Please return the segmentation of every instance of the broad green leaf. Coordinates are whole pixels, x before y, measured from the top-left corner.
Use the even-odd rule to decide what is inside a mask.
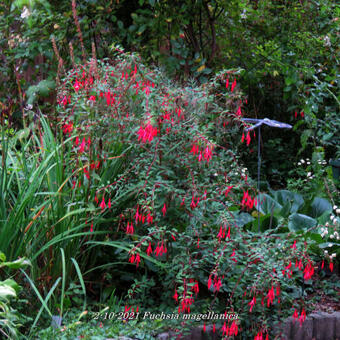
[[[283,209],[282,205],[275,200],[270,196],[267,194],[261,194],[257,196],[257,200],[258,204],[257,203],[257,208],[261,213],[265,215],[270,214],[275,214],[273,215],[279,214],[279,212]]]
[[[287,202],[290,202],[291,204],[290,212],[293,213],[297,212],[302,205],[303,205],[304,201],[303,197],[300,194],[292,192],[288,190],[279,190],[272,193],[276,201],[280,204],[284,206]]]
[[[327,200],[323,198],[316,197],[313,201],[311,205],[311,216],[316,218],[321,216],[322,215],[326,212],[327,212],[331,213],[332,209],[332,207],[331,203]]]
[[[290,231],[296,232],[301,231],[305,231],[317,225],[317,221],[315,219],[303,214],[293,213],[289,218],[288,227]]]

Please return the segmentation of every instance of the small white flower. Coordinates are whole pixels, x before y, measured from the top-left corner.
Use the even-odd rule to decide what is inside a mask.
[[[335,218],[335,216],[333,215],[330,216],[331,221],[333,221]]]
[[[334,235],[330,235],[330,238],[333,239],[334,237]]]
[[[338,209],[340,208],[336,209],[336,214],[340,214],[340,209]]]
[[[328,234],[328,230],[326,228],[324,232],[325,234],[326,236]]]
[[[333,258],[335,258],[336,257],[336,253],[334,253],[330,256]]]
[[[21,14],[21,18],[28,18],[30,15],[31,14],[29,10],[25,5]]]
[[[307,161],[307,165],[310,165],[312,163],[308,162]]]
[[[298,162],[297,165],[300,166],[301,164],[301,162]]]
[[[327,227],[329,227],[329,223],[327,221],[325,225]]]
[[[301,164],[304,164],[305,163],[304,159],[302,159],[300,160]]]
[[[312,174],[313,173],[309,172],[307,173],[307,177],[310,177]]]
[[[324,254],[328,254],[328,251],[326,250],[325,249]]]
[[[326,47],[330,47],[331,46],[331,42],[329,37],[326,35],[323,40],[324,40],[324,44]]]
[[[335,205],[334,205],[333,208],[333,210],[335,210],[339,207]]]

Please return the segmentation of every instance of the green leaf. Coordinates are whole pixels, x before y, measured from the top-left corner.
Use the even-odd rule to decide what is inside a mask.
[[[315,218],[319,217],[325,213],[328,212],[328,214],[332,212],[332,207],[331,203],[327,200],[323,198],[316,197],[313,201],[311,205],[312,212],[311,210],[311,216]]]
[[[258,204],[257,203],[257,208],[261,213],[265,215],[270,214],[279,214],[279,213],[282,209],[283,208],[281,204],[280,204],[270,196],[267,194],[261,194],[257,196],[257,200]]]
[[[273,193],[273,195],[276,201],[280,204],[284,206],[286,202],[290,202],[291,204],[290,213],[296,213],[303,204],[304,203],[304,199],[303,198],[300,194],[292,192],[288,190],[278,190]]]
[[[243,212],[236,216],[235,223],[237,226],[242,227],[250,222],[254,221],[254,217],[247,213],[246,213]]]
[[[22,258],[15,261],[9,262],[4,262],[0,264],[0,268],[5,266],[9,268],[14,269],[24,268],[26,266],[31,265],[30,261],[24,258]]]
[[[16,291],[10,286],[6,284],[3,283],[5,282],[0,282],[0,300],[6,300],[11,297],[16,297]]]
[[[301,231],[305,231],[317,225],[317,220],[306,215],[295,213],[289,217],[288,227],[290,231],[296,232]]]

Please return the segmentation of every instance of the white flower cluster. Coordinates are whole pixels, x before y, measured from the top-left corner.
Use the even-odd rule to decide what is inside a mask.
[[[305,159],[307,160],[302,159],[296,164],[300,166],[305,164],[307,165],[310,165],[311,163],[309,158]],[[319,160],[316,162],[320,165],[326,165],[327,163],[327,161],[325,160]]]
[[[338,206],[334,205],[333,207],[333,211],[330,215],[330,219],[335,226],[338,222],[338,218],[339,217],[335,216],[340,214],[340,208],[339,210]]]
[[[327,250],[325,250],[324,253],[325,256],[330,258],[331,260],[336,257],[336,253],[330,254],[332,255],[329,255]]]
[[[308,158],[307,157],[306,161],[303,159],[300,160],[297,164],[297,165],[301,165],[305,164],[310,165],[311,163],[310,164],[310,159]]]

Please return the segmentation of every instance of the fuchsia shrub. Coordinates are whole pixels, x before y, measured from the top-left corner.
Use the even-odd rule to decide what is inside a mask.
[[[259,235],[243,230],[243,211],[256,211],[256,191],[238,161],[236,150],[242,138],[249,146],[252,135],[242,136],[242,106],[246,103],[237,86],[237,71],[225,71],[218,74],[207,84],[200,86],[193,85],[182,87],[170,81],[158,70],[148,70],[137,56],[126,54],[117,48],[114,60],[91,62],[71,70],[58,91],[58,107],[64,138],[69,140],[67,146],[73,155],[74,171],[69,182],[74,191],[81,191],[87,203],[95,207],[93,215],[87,216],[89,229],[110,228],[106,241],[119,240],[127,251],[114,255],[135,266],[136,279],[127,293],[125,310],[143,311],[152,308],[143,298],[142,287],[152,296],[155,284],[162,293],[155,297],[162,306],[166,305],[175,313],[205,313],[209,310],[219,313],[237,313],[240,320],[206,320],[203,324],[217,324],[223,337],[247,334],[255,339],[264,339],[273,334],[270,329],[287,312],[302,323],[306,316],[303,298],[295,282],[312,279],[315,267],[306,251],[306,245],[288,234],[279,234],[272,230]],[[121,161],[111,178],[112,159]],[[141,281],[141,272],[149,279]]]

